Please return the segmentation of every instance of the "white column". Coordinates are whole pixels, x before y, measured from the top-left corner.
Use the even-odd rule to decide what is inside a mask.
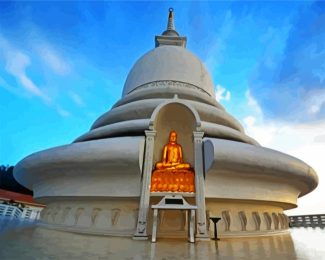
[[[145,130],[146,139],[146,143],[144,160],[144,164],[142,178],[142,182],[140,202],[136,231],[134,235],[133,239],[148,239],[147,230],[147,221],[149,209],[150,195],[151,176],[152,172],[153,161],[154,141],[155,141],[156,131],[150,130]]]
[[[38,220],[40,217],[40,211],[42,210],[37,210],[36,213],[35,220]]]
[[[14,215],[16,211],[16,207],[13,207],[12,205],[12,211],[11,212],[10,219],[14,218]]]
[[[201,239],[208,239],[209,237],[207,230],[206,217],[205,194],[205,182],[203,172],[203,154],[202,139],[205,132],[193,132],[194,144],[195,171],[195,183],[196,203],[197,207],[196,221],[196,225],[197,229],[196,238]]]
[[[193,243],[195,242],[194,238],[195,222],[195,210],[193,209],[187,211],[188,213],[187,212],[188,218],[188,238],[189,242]]]
[[[154,209],[153,220],[152,236],[152,242],[156,242],[157,232],[158,213],[158,209],[156,208]]]

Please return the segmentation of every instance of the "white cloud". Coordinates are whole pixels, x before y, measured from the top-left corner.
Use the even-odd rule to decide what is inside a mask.
[[[72,114],[70,112],[64,109],[59,106],[58,107],[57,105],[56,110],[60,116],[64,117],[68,117]]]
[[[325,142],[325,133],[324,135],[320,135],[315,137],[314,140],[314,142]]]
[[[220,102],[222,100],[224,100],[229,101],[231,98],[231,92],[229,91],[224,87],[218,84],[216,87],[215,92],[215,96],[217,101]]]
[[[308,112],[311,114],[317,114],[321,109],[321,107],[325,105],[325,89],[321,91],[318,91],[308,98],[306,100],[307,107],[309,107]]]
[[[252,108],[254,110],[253,112],[259,115],[262,115],[262,110],[260,106],[256,100],[252,95],[249,89],[245,92],[246,99],[247,97],[247,102],[248,106]]]
[[[257,118],[253,116],[248,116],[243,119],[243,120],[246,133],[250,136],[257,140],[260,144],[264,146],[268,146],[272,144],[273,138],[276,131],[275,127],[271,125],[266,126],[262,125],[256,125]]]
[[[60,116],[65,117],[70,116],[70,113],[54,103],[52,99],[39,87],[35,83],[28,75],[27,70],[32,64],[30,56],[29,56],[21,50],[16,48],[6,39],[0,34],[0,57],[3,56],[4,58],[5,70],[10,74],[17,80],[26,92],[33,95],[38,97],[48,106],[53,108],[57,111]],[[4,79],[0,78],[0,85],[7,90],[13,93],[19,93],[19,88],[14,88],[9,85]],[[53,66],[59,65],[59,61],[52,56],[47,52],[48,57],[50,57]]]
[[[85,104],[82,98],[76,93],[72,91],[69,91],[69,95],[70,97],[76,105],[80,107],[84,107],[85,105]]]
[[[33,95],[42,98],[46,102],[50,102],[50,99],[28,76],[26,70],[31,64],[29,56],[25,54],[21,51],[14,48],[4,39],[2,38],[0,42],[0,47],[4,55],[5,59],[5,68],[7,72],[16,77],[17,81],[21,84],[24,89]]]
[[[43,44],[36,46],[36,49],[44,63],[48,66],[56,73],[59,75],[64,75],[68,74],[71,70],[70,66],[66,60],[50,45],[46,43],[43,43]]]

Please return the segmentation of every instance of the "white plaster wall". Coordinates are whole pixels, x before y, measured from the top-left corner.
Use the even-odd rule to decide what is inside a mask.
[[[139,136],[137,137],[123,137],[97,140],[86,142],[72,144],[54,148],[30,155],[23,160],[15,167],[14,174],[16,180],[25,186],[33,190],[36,198],[52,196],[138,196],[143,161],[144,145],[144,137]]]
[[[276,203],[282,203],[285,209],[296,207],[297,199],[301,191],[297,187],[290,184],[290,181],[284,182],[280,179],[274,179],[263,176],[259,177],[245,176],[237,176],[228,172],[217,171],[218,173],[212,171],[207,173],[206,177],[205,186],[206,198],[217,198],[247,200],[270,201]]]
[[[129,236],[133,235],[136,225],[138,205],[138,199],[121,199],[99,198],[73,198],[75,199],[61,197],[57,200],[52,202],[52,198],[48,198],[47,206],[41,214],[41,220],[43,225],[52,228],[83,233],[103,234],[112,235]]]
[[[231,189],[237,188],[242,190],[243,194],[247,194],[243,190],[251,190],[253,200],[258,197],[262,199],[278,201],[280,198],[284,202],[291,201],[294,205],[296,202],[295,196],[302,196],[316,188],[318,182],[318,178],[315,172],[309,165],[298,159],[283,153],[270,149],[251,145],[232,141],[210,138],[204,138],[205,169],[207,188],[207,195],[213,195],[213,188],[210,183],[216,183],[215,197],[218,193],[217,189],[222,190],[222,186],[218,186],[220,180]],[[209,183],[209,179],[216,179]],[[236,182],[237,186],[231,185]]]
[[[212,105],[223,110],[225,110],[222,105],[217,102],[215,98],[214,98],[202,91],[197,87],[183,82],[179,82],[173,81],[167,80],[169,81],[156,81],[155,83],[151,83],[143,85],[137,88],[133,91],[116,102],[113,106],[113,108],[128,103],[139,100],[143,100],[153,98],[165,98],[169,99],[174,97],[176,93],[181,99],[192,100]]]
[[[192,84],[201,88],[214,97],[214,87],[210,76],[202,62],[194,55],[183,47],[173,46],[161,46],[150,51],[141,57],[135,64],[129,73],[124,86],[123,93],[123,97],[137,87],[150,82],[161,80],[174,80]]]
[[[211,217],[219,217],[222,219],[217,223],[218,233],[222,237],[245,236],[250,236],[265,235],[278,232],[282,232],[288,229],[288,224],[283,227],[279,226],[279,229],[275,230],[273,220],[272,221],[271,228],[269,231],[266,226],[266,221],[264,217],[264,213],[266,212],[270,214],[270,216],[274,213],[279,214],[283,214],[283,208],[279,206],[272,205],[267,203],[241,200],[242,201],[236,200],[224,199],[226,200],[218,199],[207,199],[206,204],[208,215]],[[246,216],[247,220],[246,231],[243,232],[241,223],[238,212],[244,212]],[[225,222],[221,212],[228,211],[230,218],[230,227],[228,232],[225,227]],[[257,229],[252,213],[256,211],[259,215],[261,220],[260,228],[258,231]],[[212,221],[210,221],[209,230],[211,238],[213,235],[213,230],[214,230]]]
[[[54,202],[48,202],[47,208],[42,211],[41,218],[42,223],[48,227],[68,231],[72,231],[81,233],[100,234],[122,236],[133,236],[136,227],[138,208],[138,199],[105,198],[61,198]],[[230,220],[230,228],[227,232],[225,229],[225,223],[223,218],[217,223],[218,232],[221,237],[253,236],[273,234],[282,232],[288,229],[288,225],[281,226],[275,231],[273,220],[270,231],[266,227],[266,222],[263,214],[266,212],[272,215],[272,213],[283,214],[283,209],[279,206],[272,205],[262,202],[261,203],[242,200],[232,200],[206,199],[208,216],[213,217],[222,217],[222,212],[225,211],[229,212]],[[159,227],[158,231],[159,237],[187,237],[187,219],[183,211],[161,211],[159,217]],[[243,231],[239,216],[240,211],[245,212],[247,219],[246,231]],[[256,230],[256,226],[251,213],[258,212],[261,218],[260,230]],[[152,222],[152,210],[149,210],[148,233],[151,234]],[[213,236],[213,225],[209,219],[210,225],[209,230],[211,238]],[[157,198],[150,203],[153,204],[157,203]],[[189,201],[192,205],[194,202],[189,197]]]
[[[95,129],[102,126],[128,120],[143,119],[149,118],[156,107],[162,103],[167,101],[171,99],[152,98],[154,99],[148,99],[136,101],[124,104],[120,106],[114,108],[105,113],[96,120],[93,125],[91,129]],[[200,102],[189,100],[184,100],[188,104],[195,108],[199,114],[201,120],[209,122],[226,126],[234,129],[240,132],[240,133],[244,133],[243,127],[241,125],[236,119],[229,114],[223,110],[214,106]]]

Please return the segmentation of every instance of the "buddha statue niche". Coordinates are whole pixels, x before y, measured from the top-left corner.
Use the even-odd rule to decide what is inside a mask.
[[[177,144],[177,135],[176,131],[171,131],[169,137],[169,142],[164,146],[162,154],[162,161],[156,163],[155,168],[152,175],[151,186],[151,192],[193,192],[195,191],[194,180],[194,172],[190,164],[183,162],[183,156],[182,149],[181,145]]]

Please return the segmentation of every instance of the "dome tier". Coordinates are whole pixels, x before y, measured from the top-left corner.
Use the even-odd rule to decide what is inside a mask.
[[[125,96],[141,86],[153,82],[165,80],[187,83],[195,86],[199,88],[210,96],[214,98],[214,87],[210,76],[202,62],[194,55],[182,47],[165,45],[167,46],[161,46],[154,49],[143,56],[137,61],[129,73],[124,86],[123,92],[123,96]]]
[[[123,91],[122,98],[113,106],[111,110],[107,111],[94,122],[89,132],[77,138],[75,142],[87,141],[112,137],[136,135],[142,136],[145,130],[149,128],[150,120],[155,109],[162,104],[176,97],[180,100],[186,101],[189,105],[193,106],[198,113],[202,122],[201,129],[205,134],[206,137],[212,137],[242,142],[255,145],[259,145],[255,140],[245,135],[244,129],[236,119],[226,112],[224,108],[216,101],[214,90],[213,83],[209,74],[202,62],[194,55],[185,49],[185,42],[186,38],[178,37],[169,37],[163,36],[157,39],[158,35],[155,40],[159,42],[156,48],[146,54],[138,60],[131,70],[126,80]],[[182,41],[182,44],[177,45],[176,39]]]
[[[259,145],[256,141],[245,134],[242,126],[237,120],[225,111],[225,110],[216,100],[200,89],[189,84],[171,81],[158,81],[156,82],[143,85],[121,99],[114,105],[112,109],[106,112],[95,121],[89,132],[77,138],[74,142],[79,142],[105,138],[121,136],[138,135],[142,136],[145,130],[149,128],[150,120],[154,111],[158,106],[175,98],[177,94],[177,99],[185,101],[196,109],[202,122],[201,129],[205,132],[205,136],[237,141],[255,145]]]

